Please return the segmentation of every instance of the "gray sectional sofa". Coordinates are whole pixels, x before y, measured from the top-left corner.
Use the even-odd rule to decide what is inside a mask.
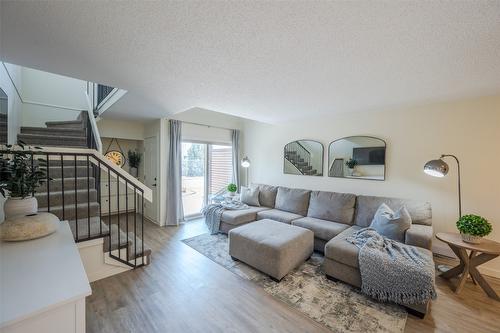
[[[259,197],[260,207],[252,206],[248,209],[243,210],[225,211],[221,217],[220,231],[225,233],[234,228],[258,220],[268,219],[297,226],[311,230],[314,234],[314,249],[325,254],[324,269],[326,274],[329,278],[341,280],[357,287],[361,287],[361,278],[358,265],[358,247],[344,240],[355,231],[370,225],[374,215],[379,206],[383,203],[395,209],[405,205],[412,219],[412,225],[405,233],[405,243],[411,245],[430,250],[433,236],[431,207],[429,203],[411,200],[320,191],[313,191],[276,186],[254,184],[259,190]],[[426,313],[428,304],[410,304],[406,307],[415,311],[418,316]]]

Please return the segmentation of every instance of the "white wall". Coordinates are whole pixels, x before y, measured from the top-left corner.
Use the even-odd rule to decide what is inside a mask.
[[[22,97],[25,102],[30,101],[47,104],[55,104],[70,108],[81,109],[86,109],[87,105],[85,97],[86,86],[87,82],[82,80],[24,67],[22,69]]]
[[[97,124],[101,137],[118,138],[133,140],[144,140],[145,136],[145,123],[140,121],[130,121],[114,119],[103,118],[98,121]],[[103,144],[103,150],[107,146]]]
[[[423,165],[429,160],[437,158],[443,153],[456,154],[461,161],[462,173],[463,212],[479,214],[487,218],[493,225],[493,231],[489,238],[500,241],[500,211],[497,206],[500,201],[500,175],[496,171],[496,166],[500,164],[500,96],[443,103],[413,108],[374,113],[347,114],[306,120],[294,123],[271,125],[246,120],[244,129],[245,137],[244,152],[251,158],[250,177],[251,181],[285,186],[383,196],[410,198],[429,201],[433,208],[433,222],[435,232],[454,231],[458,213],[457,202],[457,169],[453,160],[449,160],[450,172],[446,178],[434,178],[423,174]],[[386,163],[386,182],[367,180],[300,176],[283,174],[283,147],[288,142],[306,137],[315,139],[327,146],[333,140],[352,135],[365,135],[379,137],[387,142]],[[483,272],[500,277],[500,258],[484,265]],[[442,243],[435,240],[434,251],[449,254],[449,249]]]
[[[16,114],[17,120],[20,126],[45,127],[45,122],[50,121],[55,121],[76,120],[82,110],[87,110],[87,104],[85,96],[86,86],[86,81],[28,68],[6,63],[6,66],[22,99]],[[2,65],[1,74],[1,78],[2,82],[11,81]],[[17,137],[17,133],[13,134]]]
[[[79,115],[81,110],[87,110],[87,103],[85,97],[86,85],[86,81],[24,67],[22,67],[22,84],[19,88],[24,102],[22,113],[22,126],[45,127],[45,122],[50,121],[58,121],[75,120]],[[57,106],[71,109],[62,109],[55,107],[29,104],[31,102]]]

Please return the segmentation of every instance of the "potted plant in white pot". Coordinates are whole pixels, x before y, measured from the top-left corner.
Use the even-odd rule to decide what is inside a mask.
[[[228,192],[230,197],[234,197],[237,191],[237,188],[236,184],[232,183],[231,183],[227,186],[227,190]]]
[[[12,218],[18,216],[24,216],[37,213],[38,207],[37,199],[33,196],[38,186],[47,180],[46,173],[46,161],[42,159],[32,161],[33,150],[25,149],[25,144],[21,141],[18,142],[19,149],[9,144],[0,159],[0,193],[7,199],[4,205],[4,214],[6,219]],[[38,146],[33,149],[41,149]]]
[[[461,217],[456,223],[456,225],[461,234],[463,241],[474,244],[479,244],[483,237],[491,233],[492,229],[492,225],[484,218],[480,216],[476,215],[469,214]]]
[[[355,159],[351,158],[349,160],[345,162],[346,165],[349,169],[349,176],[351,176],[353,175],[355,166],[359,164],[358,163]]]
[[[134,151],[129,150],[128,153],[128,162],[130,169],[130,174],[135,177],[137,178],[138,176],[138,169],[141,162],[142,156],[143,155],[139,153]]]

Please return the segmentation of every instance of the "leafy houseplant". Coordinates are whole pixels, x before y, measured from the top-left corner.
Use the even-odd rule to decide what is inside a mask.
[[[128,153],[128,162],[130,169],[130,173],[135,177],[139,176],[138,175],[138,169],[142,159],[142,155],[141,153],[129,150]]]
[[[456,225],[462,236],[463,241],[476,244],[480,243],[482,237],[487,235],[491,233],[492,229],[492,225],[484,218],[480,216],[476,215],[469,214],[461,217],[456,223]]]
[[[237,188],[236,184],[232,183],[230,183],[227,187],[227,189],[230,195],[233,196],[234,196],[237,190]]]
[[[10,218],[16,216],[33,214],[37,212],[38,207],[37,200],[33,196],[38,186],[47,180],[46,172],[47,168],[46,161],[42,159],[33,160],[33,150],[26,148],[25,143],[19,140],[18,145],[21,149],[17,149],[11,145],[7,145],[7,147],[0,159],[0,192],[7,200],[4,205],[5,218]],[[34,149],[42,149],[35,146]]]
[[[358,165],[358,163],[355,159],[351,158],[349,160],[345,162],[345,164],[350,170],[351,176],[353,172],[356,165]]]

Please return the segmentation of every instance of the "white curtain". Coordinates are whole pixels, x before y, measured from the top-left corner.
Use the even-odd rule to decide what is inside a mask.
[[[169,120],[169,154],[167,175],[168,173],[167,182],[167,201],[166,205],[167,209],[166,216],[166,225],[177,225],[184,220],[184,215],[183,211],[181,181],[182,183],[182,123],[177,120]]]
[[[232,175],[233,183],[237,185],[238,191],[240,187],[239,166],[239,139],[240,131],[236,129],[232,129],[232,161],[233,177]]]

